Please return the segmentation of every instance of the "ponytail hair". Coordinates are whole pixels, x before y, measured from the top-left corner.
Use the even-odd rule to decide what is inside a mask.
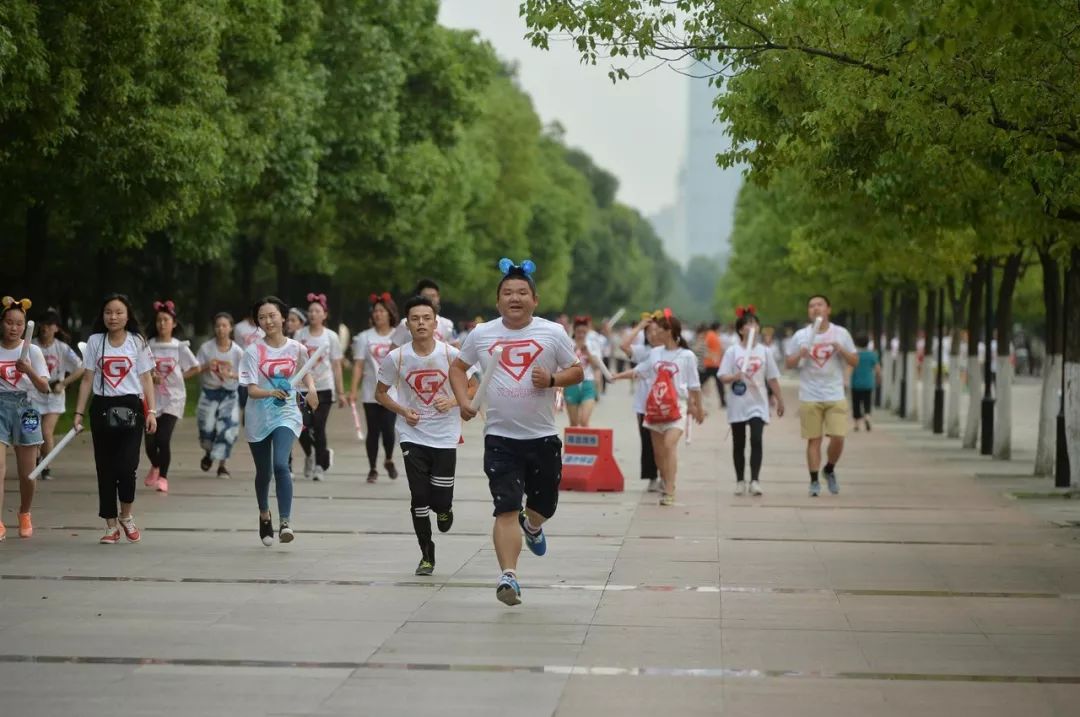
[[[680,348],[689,349],[690,347],[682,334],[682,322],[668,309],[664,309],[663,316],[654,320],[654,322],[658,327],[671,333]]]

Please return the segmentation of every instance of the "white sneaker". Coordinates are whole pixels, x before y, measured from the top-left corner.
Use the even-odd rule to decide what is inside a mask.
[[[647,492],[652,493],[660,492],[660,483],[659,479],[650,479],[647,489]]]
[[[312,479],[314,474],[315,462],[314,454],[305,456],[304,463],[304,477],[307,479]]]
[[[334,449],[328,447],[328,465],[326,469],[328,471],[333,468],[334,462]]]
[[[757,480],[751,480],[749,488],[751,496],[761,496],[763,493]]]
[[[741,480],[736,482],[736,488],[734,494],[737,496],[744,496],[746,492],[746,485],[745,481]]]
[[[312,481],[321,481],[325,478],[325,473],[324,469],[320,466],[316,465],[313,472]]]

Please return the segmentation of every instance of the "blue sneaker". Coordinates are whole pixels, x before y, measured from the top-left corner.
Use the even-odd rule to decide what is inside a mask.
[[[520,595],[521,593],[520,587],[514,575],[508,573],[504,573],[499,580],[496,590],[496,596],[498,600],[508,606],[514,606],[521,603]]]
[[[526,544],[533,554],[539,556],[543,556],[546,552],[546,540],[542,528],[538,533],[534,534],[530,533],[525,527],[525,522],[526,516],[523,510],[519,515],[519,522],[525,537]]]
[[[839,493],[839,487],[837,479],[835,473],[826,473],[825,475],[827,482],[828,488],[831,494],[835,495]]]
[[[809,497],[818,497],[820,494],[820,485],[818,481],[811,481],[809,489]]]

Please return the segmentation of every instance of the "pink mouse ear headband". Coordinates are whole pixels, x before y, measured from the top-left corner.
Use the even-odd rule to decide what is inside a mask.
[[[156,301],[153,303],[153,307],[156,312],[163,312],[168,314],[174,318],[176,318],[176,311],[174,302],[171,300],[167,300],[163,301]]]
[[[309,292],[306,297],[309,304],[314,303],[320,304],[324,310],[328,309],[327,295],[320,293]]]
[[[391,293],[387,292],[383,292],[382,294],[378,294],[372,293],[369,297],[369,303],[373,306],[379,302],[388,303],[392,301]]]

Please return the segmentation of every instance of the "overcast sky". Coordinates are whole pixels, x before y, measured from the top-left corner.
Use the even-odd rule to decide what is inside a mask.
[[[675,201],[677,173],[684,157],[687,128],[687,79],[666,67],[641,77],[613,84],[607,76],[609,65],[587,66],[579,64],[577,52],[567,44],[553,42],[550,51],[534,50],[523,37],[527,28],[518,14],[518,0],[442,0],[441,22],[449,27],[477,29],[502,58],[518,62],[521,87],[530,95],[544,124],[556,120],[566,128],[566,142],[587,151],[598,165],[614,173],[620,180],[619,199],[649,215]]]

